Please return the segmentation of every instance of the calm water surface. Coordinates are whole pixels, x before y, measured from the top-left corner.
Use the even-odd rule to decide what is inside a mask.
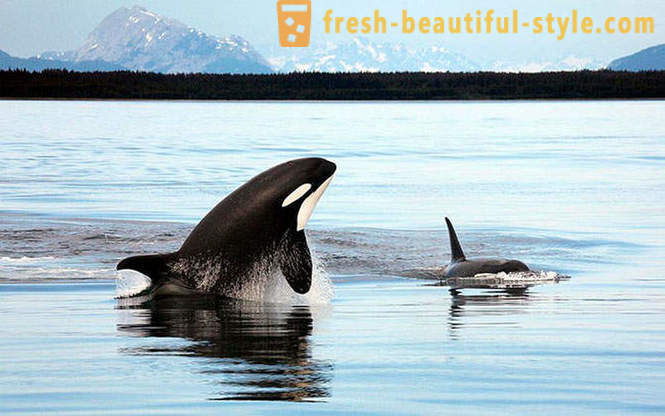
[[[0,392],[0,414],[171,414],[224,412],[283,414],[304,410],[323,413],[543,413],[632,414],[665,412],[665,267],[663,238],[665,227],[665,103],[656,102],[306,103],[86,102],[0,101]],[[128,304],[114,300],[114,263],[128,254],[177,249],[194,224],[220,199],[255,174],[283,160],[320,155],[338,163],[338,173],[309,223],[309,237],[316,252],[336,290],[330,304],[284,304],[200,299]],[[454,296],[436,282],[412,278],[417,272],[444,264],[450,255],[442,216],[453,218],[467,255],[502,255],[522,259],[534,268],[572,274],[570,281],[534,287],[522,294],[474,290]]]

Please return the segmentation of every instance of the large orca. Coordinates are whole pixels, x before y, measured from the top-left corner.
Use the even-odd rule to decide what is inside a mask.
[[[316,204],[330,183],[336,170],[336,164],[321,158],[306,158],[287,162],[274,167],[256,176],[230,194],[213,208],[192,231],[178,251],[172,253],[136,256],[124,259],[117,266],[118,270],[131,269],[151,278],[150,292],[154,295],[203,293],[234,297],[248,281],[280,270],[294,291],[303,295],[310,290],[312,278],[312,261],[304,230]]]
[[[528,266],[519,260],[515,260],[499,258],[491,258],[467,259],[462,249],[451,221],[446,217],[445,219],[449,234],[451,250],[451,261],[445,268],[443,274],[444,278],[457,277],[472,277],[478,274],[487,273],[492,273],[494,274],[502,272],[508,273],[513,272],[529,271]]]

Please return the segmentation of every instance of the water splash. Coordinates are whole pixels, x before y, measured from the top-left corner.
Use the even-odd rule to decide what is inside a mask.
[[[299,305],[322,305],[329,304],[334,294],[332,283],[330,278],[324,267],[323,262],[312,252],[313,269],[312,274],[312,282],[310,290],[304,295],[297,294],[289,285],[273,259],[266,258],[257,260],[252,270],[243,278],[241,283],[224,286],[221,295],[235,299],[264,303],[269,303]],[[202,293],[209,293],[219,277],[222,263],[209,261],[201,262],[188,260],[179,262],[173,266],[174,270],[181,274],[196,275],[199,284],[196,289]],[[141,273],[131,270],[116,271],[116,298],[127,298],[144,295],[151,284],[150,279]]]
[[[524,289],[535,285],[559,283],[562,280],[570,279],[570,276],[560,274],[553,271],[528,271],[524,272],[512,272],[508,273],[502,272],[496,274],[488,273],[478,274],[472,277],[452,277],[445,280],[445,284],[454,289],[469,288],[502,289]]]
[[[258,302],[298,305],[317,305],[330,303],[334,293],[331,280],[323,265],[322,261],[312,251],[312,281],[310,290],[304,295],[297,294],[290,286],[281,271],[272,258],[266,258],[256,261],[253,270],[242,280],[242,285],[225,288],[224,295],[236,299]]]
[[[312,282],[310,290],[304,295],[297,294],[289,285],[280,271],[276,273],[271,281],[267,282],[267,287],[261,300],[265,302],[276,303],[285,303],[297,305],[301,304],[308,305],[318,305],[329,304],[334,295],[333,285],[328,273],[325,270],[323,262],[312,252],[312,261],[313,265],[312,276]]]

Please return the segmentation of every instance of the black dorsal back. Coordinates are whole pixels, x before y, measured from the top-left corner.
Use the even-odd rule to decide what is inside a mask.
[[[451,250],[451,262],[457,262],[462,261],[466,259],[463,251],[453,226],[450,220],[446,217],[445,219],[447,226],[449,234]]]

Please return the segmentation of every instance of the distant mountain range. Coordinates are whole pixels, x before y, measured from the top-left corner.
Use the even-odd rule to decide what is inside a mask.
[[[604,67],[603,63],[593,59],[570,56],[564,57],[559,60],[516,62],[516,61],[507,62],[503,61],[478,63],[457,52],[438,46],[430,46],[419,48],[411,48],[398,43],[376,43],[366,39],[356,38],[349,42],[341,43],[333,43],[296,50],[280,50],[283,54],[277,54],[267,59],[277,72],[285,73],[297,71],[328,72],[400,72],[404,71],[441,72],[474,72],[479,71],[516,72],[573,71],[585,69],[599,69]]]
[[[66,69],[76,71],[112,71],[126,69],[122,67],[102,60],[86,61],[80,61],[76,62],[53,59],[41,59],[36,57],[30,58],[21,58],[13,57],[0,50],[0,69],[13,69],[18,68],[33,71],[41,71],[45,69]]]
[[[638,71],[649,70],[665,70],[665,44],[662,44],[645,49],[628,56],[614,60],[609,64],[608,68],[614,70]]]
[[[479,71],[479,66],[461,54],[450,51],[442,47],[429,47],[418,49],[409,48],[400,44],[381,44],[356,38],[346,43],[328,43],[320,47],[315,46],[298,50],[290,50],[288,55],[275,56],[269,59],[274,69],[279,72],[309,71],[314,72],[361,72],[422,71],[426,72],[441,71]]]
[[[165,73],[264,73],[304,71],[319,72],[380,72],[425,71],[473,72],[482,70],[502,72],[574,71],[584,69],[601,69],[605,63],[582,57],[570,56],[556,60],[519,62],[513,61],[476,63],[463,55],[440,46],[413,48],[394,43],[379,43],[359,38],[344,42],[313,45],[307,48],[280,48],[267,60],[240,36],[215,37],[173,19],[161,16],[142,7],[135,6],[131,8],[123,7],[110,14],[93,30],[80,48],[64,52],[45,52],[31,58],[17,58],[0,51],[0,69],[17,68],[36,70],[59,68],[80,71],[138,70]],[[622,70],[665,69],[665,45],[660,45],[612,62],[608,68]]]
[[[486,70],[501,72],[513,72],[534,73],[541,72],[564,71],[596,70],[604,68],[605,64],[601,61],[590,58],[586,58],[571,55],[558,59],[526,61],[496,61],[487,65]]]

